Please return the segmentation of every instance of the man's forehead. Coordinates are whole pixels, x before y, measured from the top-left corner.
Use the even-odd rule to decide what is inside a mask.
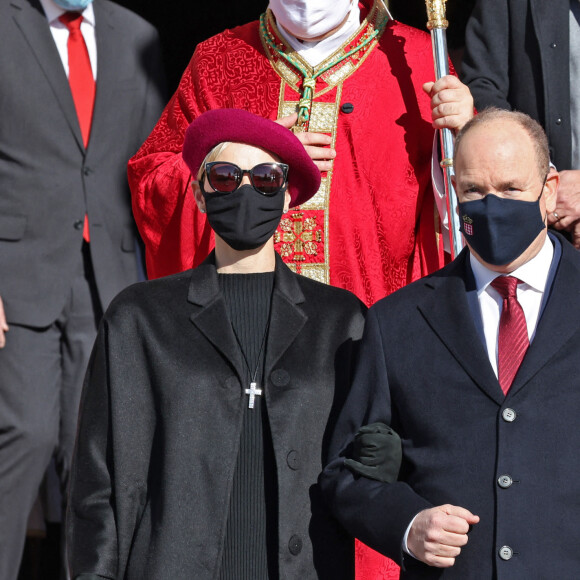
[[[529,134],[518,124],[511,121],[493,121],[474,127],[463,136],[456,158],[456,164],[461,165],[463,161],[468,160],[470,164],[485,164],[493,160],[494,163],[512,163],[522,159],[529,160],[536,155],[533,142]]]

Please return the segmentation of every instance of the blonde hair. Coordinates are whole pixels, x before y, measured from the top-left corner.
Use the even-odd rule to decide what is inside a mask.
[[[201,164],[197,174],[197,183],[201,186],[201,180],[203,176],[206,164],[215,161],[228,146],[232,144],[232,142],[222,142],[212,148],[206,156]]]

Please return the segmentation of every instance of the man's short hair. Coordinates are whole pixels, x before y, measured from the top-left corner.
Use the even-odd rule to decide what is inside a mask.
[[[470,130],[476,127],[498,121],[510,121],[514,122],[524,129],[531,138],[535,150],[539,174],[542,177],[549,172],[550,162],[548,139],[541,125],[527,114],[517,111],[511,111],[494,107],[488,107],[476,115],[469,121],[464,126],[457,135],[455,140],[454,159],[454,165],[463,138]]]

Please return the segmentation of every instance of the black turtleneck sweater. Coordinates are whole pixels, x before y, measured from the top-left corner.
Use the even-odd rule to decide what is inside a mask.
[[[242,388],[247,389],[255,378],[263,395],[256,396],[253,410],[248,407],[249,396],[244,394],[244,415],[236,467],[233,482],[219,580],[274,580],[278,577],[277,496],[276,470],[265,402],[264,384],[262,379],[274,276],[274,272],[253,274],[220,274],[218,278],[233,329],[246,362]]]

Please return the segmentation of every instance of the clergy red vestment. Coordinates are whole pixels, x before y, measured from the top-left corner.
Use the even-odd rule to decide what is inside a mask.
[[[369,304],[441,266],[443,258],[439,236],[439,222],[432,193],[430,176],[433,135],[429,98],[422,92],[421,84],[434,78],[430,39],[427,34],[391,20],[379,38],[317,79],[309,130],[331,134],[337,154],[332,171],[324,175],[320,191],[309,203],[286,215],[277,234],[276,249],[295,270],[315,279],[351,290]],[[272,119],[293,113],[300,97],[301,75],[286,62],[268,51],[261,38],[258,21],[221,33],[198,46],[177,90],[150,137],[128,165],[136,220],[147,248],[147,268],[151,278],[179,272],[203,261],[214,243],[206,217],[197,211],[190,186],[191,176],[180,155],[185,130],[192,120],[208,109],[227,107],[243,108]],[[378,1],[370,8],[361,3],[362,15],[366,15],[360,30],[339,52],[356,45],[387,17]],[[266,28],[279,46],[291,51],[280,37],[270,14]]]
[[[320,190],[308,203],[285,215],[275,237],[276,249],[296,272],[352,291],[368,305],[444,264],[440,226],[431,187],[431,159],[433,135],[429,97],[422,92],[422,84],[434,79],[431,43],[428,34],[391,20],[375,40],[316,79],[309,131],[331,134],[337,153],[332,170],[324,174]],[[227,107],[241,108],[274,120],[296,111],[303,79],[297,69],[278,56],[264,41],[267,34],[280,49],[293,52],[278,33],[270,12],[264,30],[257,21],[216,35],[198,46],[178,88],[151,135],[129,165],[134,214],[147,249],[147,267],[150,278],[175,273],[199,264],[213,247],[213,236],[205,216],[197,210],[190,185],[192,178],[180,155],[185,131],[190,122],[206,110]],[[398,579],[398,567],[358,543],[356,557],[358,580]],[[363,41],[388,18],[380,2],[361,1],[363,20],[359,31],[320,67]],[[310,68],[295,52],[294,57]]]

